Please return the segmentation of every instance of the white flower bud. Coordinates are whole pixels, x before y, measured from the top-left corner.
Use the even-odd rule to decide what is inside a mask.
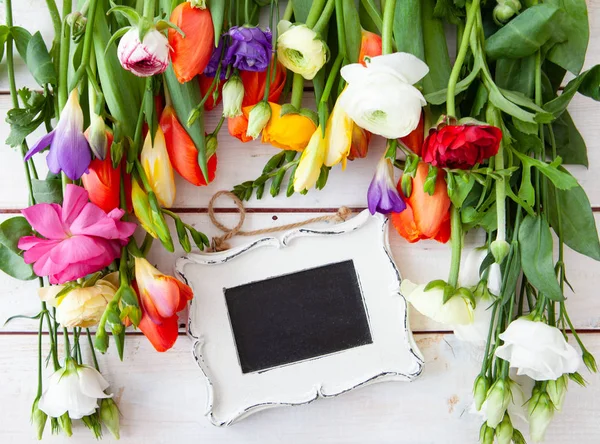
[[[267,124],[271,117],[271,108],[267,101],[260,101],[257,105],[253,107],[249,114],[248,120],[247,135],[255,140]]]
[[[555,380],[548,381],[546,388],[549,397],[557,411],[561,411],[566,396],[568,385],[568,375],[563,375]]]
[[[481,410],[483,404],[486,398],[489,389],[490,383],[487,377],[483,376],[484,375],[479,375],[475,380],[473,392],[474,392],[474,398],[475,406],[477,411]]]
[[[242,104],[244,96],[244,86],[239,75],[233,75],[223,86],[222,92],[223,102],[223,116],[229,118],[233,118],[242,114]]]
[[[496,428],[503,418],[511,399],[511,393],[507,381],[503,379],[497,379],[489,390],[486,399],[486,410],[487,424],[489,427]]]
[[[498,444],[511,444],[513,436],[514,429],[509,416],[507,412],[500,424],[496,427],[495,434]]]
[[[106,133],[106,126],[104,120],[101,116],[94,114],[90,115],[90,126],[87,135],[88,142],[92,151],[97,158],[101,160],[105,160],[108,150],[108,137]]]
[[[553,418],[555,411],[554,405],[545,391],[534,392],[528,403],[528,407],[530,434],[531,439],[535,442],[542,442],[547,428]]]

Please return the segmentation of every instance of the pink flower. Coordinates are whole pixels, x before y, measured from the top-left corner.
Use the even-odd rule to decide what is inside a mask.
[[[115,259],[120,257],[120,248],[126,244],[136,228],[136,224],[120,221],[124,213],[122,209],[114,209],[108,214],[94,204],[88,201],[88,191],[70,183],[66,188],[62,207],[57,204],[40,203],[21,211],[23,215],[41,237],[27,235],[19,240],[18,247],[24,251],[24,261],[29,264],[34,263],[33,270],[39,276],[48,276],[51,284],[62,284],[98,271],[107,266]]]
[[[166,70],[169,62],[169,44],[166,36],[154,28],[147,31],[143,38],[143,42],[140,42],[138,29],[133,27],[122,37],[118,46],[118,58],[123,68],[130,71],[138,77],[146,77],[162,73]]]

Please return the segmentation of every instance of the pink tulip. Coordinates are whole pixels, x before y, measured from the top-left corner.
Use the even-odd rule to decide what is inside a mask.
[[[169,43],[166,37],[162,33],[155,29],[151,29],[144,35],[142,43],[140,41],[138,28],[132,28],[122,37],[118,46],[118,58],[123,68],[130,71],[138,77],[146,77],[163,73],[166,69],[169,63]]]
[[[33,270],[39,276],[48,276],[51,284],[62,284],[98,271],[109,265],[112,261],[120,256],[120,248],[126,244],[136,228],[136,224],[120,221],[124,213],[122,209],[114,209],[108,214],[94,204],[88,201],[88,193],[85,189],[70,183],[65,189],[63,205],[39,203],[21,211],[24,216],[39,236],[26,236],[19,239],[18,248],[25,250],[24,259],[27,264],[33,263]]]

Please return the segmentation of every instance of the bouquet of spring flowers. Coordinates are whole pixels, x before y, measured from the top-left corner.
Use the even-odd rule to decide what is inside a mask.
[[[239,199],[262,198],[267,185],[272,196],[325,189],[329,175],[368,155],[370,145],[379,135],[386,145],[366,194],[369,211],[388,214],[396,231],[411,243],[427,238],[452,244],[449,278],[418,285],[404,279],[401,291],[418,311],[453,328],[458,337],[483,346],[482,369],[474,384],[475,409],[485,415],[480,437],[482,442],[525,443],[516,418],[525,417],[532,441],[541,441],[554,413],[561,410],[569,382],[586,383],[579,372],[580,360],[594,373],[597,365],[572,326],[565,304],[565,246],[600,261],[600,244],[587,194],[562,164],[588,164],[585,145],[566,108],[576,92],[600,101],[600,67],[581,72],[589,35],[585,0],[537,2],[461,0],[293,0],[281,5],[275,0],[120,0],[63,1],[61,15],[54,0],[46,1],[56,34],[49,50],[40,35],[12,25],[12,0],[5,0],[7,24],[2,28],[13,106],[6,119],[12,128],[7,144],[22,152],[32,206],[2,224],[0,246],[6,259],[0,269],[18,279],[39,279],[41,310],[35,318],[50,337],[50,378],[44,383],[41,340],[38,358],[40,377],[31,415],[39,438],[49,420],[52,431],[71,435],[71,421],[79,419],[99,438],[103,425],[118,437],[118,410],[93,353],[108,351],[110,335],[122,359],[127,329],[139,328],[159,352],[171,348],[178,337],[178,314],[193,296],[190,287],[156,269],[146,258],[154,239],[173,253],[173,232],[186,252],[209,245],[208,239],[170,210],[176,197],[175,173],[194,186],[207,186],[216,175],[218,138],[223,129],[242,143],[259,138],[276,150],[256,179],[232,186]],[[13,48],[17,49],[41,90],[16,89]],[[486,231],[486,243],[462,259],[463,234],[474,229]],[[451,64],[445,30],[449,26],[456,35],[456,60]],[[45,151],[49,174],[41,179],[32,160]],[[25,138],[42,125],[48,133],[29,147]],[[206,112],[222,112],[216,127],[208,129],[205,125]],[[81,350],[87,341],[92,352],[92,365],[85,365]],[[558,93],[568,70],[573,79]],[[569,344],[569,330],[580,351]]]

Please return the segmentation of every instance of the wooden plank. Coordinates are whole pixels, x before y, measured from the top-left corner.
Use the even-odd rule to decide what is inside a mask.
[[[600,330],[600,300],[597,296],[597,289],[600,285],[600,268],[597,263],[566,248],[565,258],[569,280],[575,288],[575,295],[567,289],[567,307],[576,328]],[[435,279],[446,279],[450,260],[450,246],[432,241],[425,241],[414,244],[408,243],[392,229],[390,233],[391,248],[402,276],[414,282],[428,282]],[[0,324],[15,314],[33,315],[37,313],[40,305],[36,295],[37,281],[21,282],[0,273],[0,288],[4,289],[0,306]],[[306,213],[272,213],[248,213],[244,230],[274,227],[284,224],[305,220],[315,215]],[[178,243],[175,253],[167,253],[158,242],[154,243],[149,258],[161,270],[168,273],[172,272],[176,258],[184,254]],[[448,327],[434,322],[411,309],[410,323],[414,332],[448,331]],[[210,236],[218,234],[206,214],[182,214],[182,219]],[[36,331],[38,323],[28,320],[16,320],[5,326],[2,331],[11,332]],[[482,245],[484,241],[481,233],[470,233],[466,239],[465,254],[472,248]],[[218,214],[218,218],[228,226],[234,226],[237,220],[237,214]],[[231,240],[230,245],[238,245],[249,242],[251,238],[238,237]],[[600,227],[600,213],[595,216]]]
[[[478,351],[459,341],[452,335],[417,335],[417,342],[426,360],[424,374],[413,383],[384,383],[366,387],[332,399],[320,400],[305,406],[272,409],[258,413],[226,429],[215,428],[204,418],[206,395],[203,379],[190,353],[191,341],[185,337],[180,337],[174,348],[165,354],[156,353],[143,336],[128,337],[124,362],[119,362],[113,350],[107,355],[100,357],[101,370],[110,383],[122,413],[121,443],[152,443],[191,442],[253,444],[324,442],[329,443],[385,443],[404,444],[427,443],[463,444],[477,442],[481,418],[469,413],[472,400],[472,382],[478,371],[479,364]],[[3,363],[0,381],[0,397],[11,405],[4,410],[0,420],[3,443],[34,443],[34,434],[29,422],[30,407],[35,394],[37,344],[34,336],[0,336],[0,358]],[[595,420],[600,414],[600,376],[583,372],[590,385],[584,389],[571,383],[562,413],[557,414],[547,433],[546,444],[593,444],[600,440],[600,431]],[[81,444],[95,442],[89,431],[77,424],[72,439]],[[584,340],[592,353],[600,354],[600,335],[584,335]],[[67,442],[63,437],[52,437],[46,434],[47,442]]]

